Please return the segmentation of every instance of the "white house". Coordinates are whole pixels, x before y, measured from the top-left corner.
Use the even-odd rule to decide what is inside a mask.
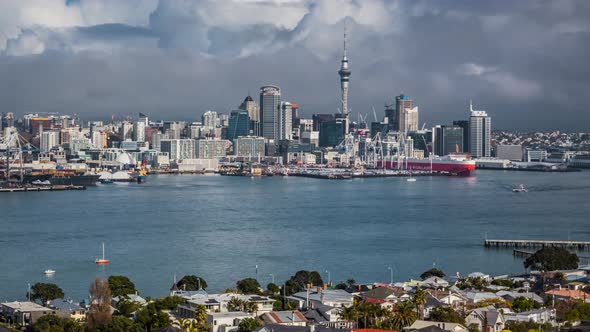
[[[473,324],[476,325],[481,332],[500,332],[504,329],[505,325],[505,320],[502,313],[496,309],[492,307],[487,307],[485,308],[480,308],[476,309],[469,313],[465,319],[466,326],[469,326]]]
[[[242,312],[225,312],[221,313],[209,313],[207,316],[206,324],[210,327],[209,332],[228,332],[237,330],[239,325],[240,321],[246,318],[251,318],[252,315]]]

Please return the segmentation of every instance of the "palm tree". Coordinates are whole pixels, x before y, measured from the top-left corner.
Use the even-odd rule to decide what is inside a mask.
[[[345,321],[351,323],[352,327],[356,327],[357,325],[357,314],[356,305],[350,305],[352,306],[342,308],[339,313],[340,319],[344,320]]]
[[[399,331],[403,328],[411,325],[416,319],[411,302],[407,301],[406,302],[402,302],[397,305],[397,309],[392,319],[392,324],[395,329]]]
[[[423,319],[424,310],[423,309],[424,304],[427,302],[427,293],[424,291],[419,287],[417,287],[416,291],[413,298],[413,301],[416,306],[417,315],[418,319]]]

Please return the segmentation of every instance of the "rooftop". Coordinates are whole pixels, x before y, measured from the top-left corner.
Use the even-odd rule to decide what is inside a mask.
[[[36,303],[32,302],[24,301],[26,302],[13,301],[15,302],[7,302],[1,303],[2,306],[10,308],[14,310],[25,311],[43,311],[52,310]]]

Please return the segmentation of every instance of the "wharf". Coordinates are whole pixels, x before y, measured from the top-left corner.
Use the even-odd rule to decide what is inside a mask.
[[[489,240],[485,239],[484,242],[484,247],[512,247],[516,248],[523,247],[565,247],[583,249],[590,249],[590,242],[584,241],[566,241],[544,240]]]
[[[528,257],[534,254],[534,252],[523,250],[518,249],[514,249],[513,251],[513,255],[516,257]],[[590,259],[590,256],[582,256],[578,255],[579,258],[586,259]]]
[[[28,192],[56,191],[79,190],[86,190],[86,186],[63,185],[56,185],[54,186],[45,186],[23,187],[0,187],[0,193]]]

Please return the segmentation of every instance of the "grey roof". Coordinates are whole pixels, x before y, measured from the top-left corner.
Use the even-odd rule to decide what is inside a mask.
[[[427,292],[427,296],[425,306],[428,307],[444,306],[445,304],[440,301],[432,295],[428,293]]]
[[[270,324],[272,325],[267,325],[257,329],[255,332],[310,332],[310,327],[306,326],[294,326],[280,325],[276,325]],[[315,326],[315,332],[351,332],[353,329],[346,329],[330,328],[322,326]]]
[[[372,298],[384,300],[388,297],[395,294],[394,290],[390,288],[386,287],[378,287],[371,290],[361,293],[361,295],[365,298]]]
[[[57,310],[78,311],[83,309],[82,307],[77,304],[72,302],[65,299],[55,299],[50,301],[49,306]]]
[[[318,323],[320,323],[328,321],[319,311],[318,309],[310,309],[304,313],[304,316],[309,320]]]
[[[483,308],[479,308],[472,311],[477,314],[479,318],[483,321],[487,318],[488,323],[488,326],[494,326],[498,319],[501,314],[498,310],[492,307],[487,307]],[[487,317],[486,316],[484,313],[486,313]]]
[[[306,322],[307,320],[305,316],[300,313],[302,312],[296,311],[287,310],[285,311],[273,311],[265,313],[260,317],[264,322],[268,324],[286,324]]]
[[[431,325],[429,326],[417,329],[414,331],[425,332],[444,332],[445,330],[435,325]]]

